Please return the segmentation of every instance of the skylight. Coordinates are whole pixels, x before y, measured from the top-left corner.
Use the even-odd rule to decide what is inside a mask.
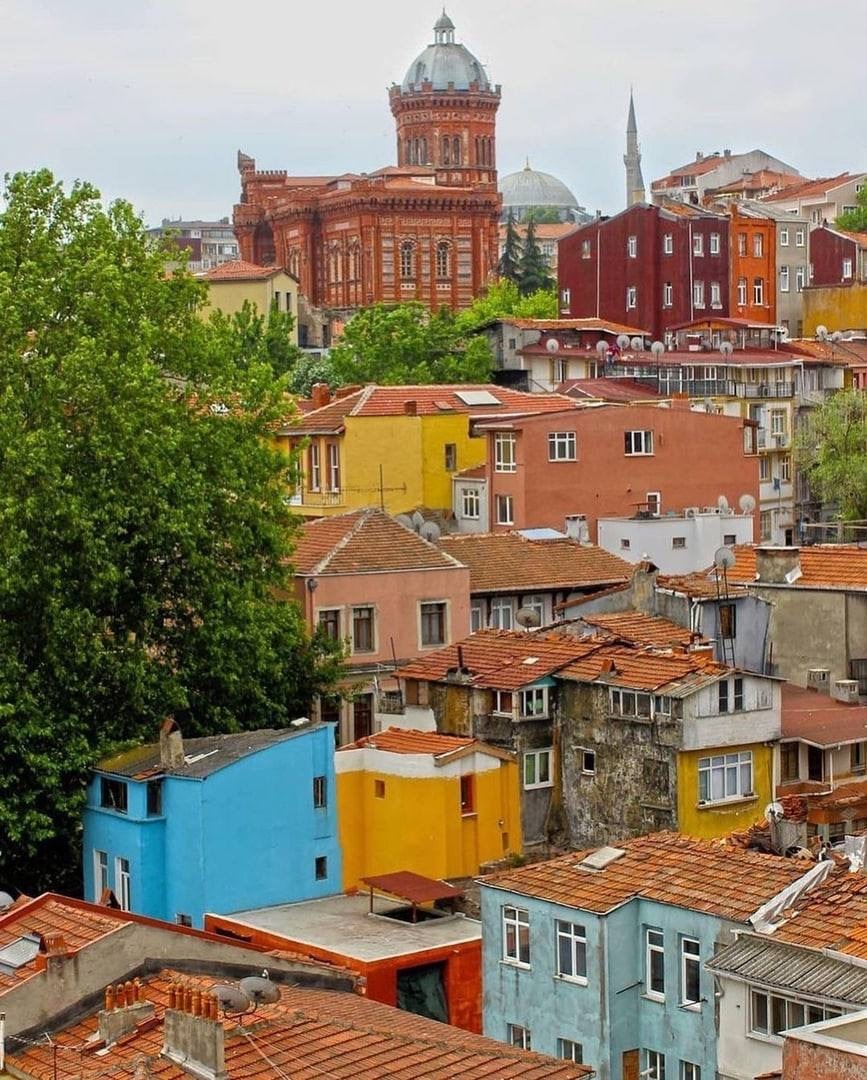
[[[463,403],[470,406],[493,405],[501,405],[502,403],[497,397],[487,390],[460,390],[455,392],[455,396],[459,398]]]
[[[38,955],[40,944],[40,936],[33,934],[27,934],[0,948],[0,971],[6,974],[13,972],[22,966],[32,961]]]
[[[625,855],[625,850],[605,845],[583,859],[577,866],[579,868],[597,871],[602,870]]]

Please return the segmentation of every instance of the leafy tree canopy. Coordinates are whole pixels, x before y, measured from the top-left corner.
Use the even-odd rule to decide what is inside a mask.
[[[276,378],[291,372],[304,355],[300,349],[292,343],[291,336],[295,320],[291,314],[279,311],[275,305],[268,313],[259,313],[253,303],[245,301],[240,312],[226,314],[217,309],[210,313],[211,328],[215,347],[219,347],[228,357],[234,357],[236,363],[245,368],[258,365],[269,366]]]
[[[867,185],[863,185],[856,198],[857,204],[856,208],[837,217],[835,221],[835,227],[844,230],[860,232],[867,232]]]
[[[313,694],[332,685],[340,662],[322,639],[307,634],[297,606],[275,598],[291,586],[287,568],[294,526],[284,499],[296,462],[279,451],[269,433],[286,408],[282,383],[256,348],[241,363],[227,343],[226,326],[199,318],[205,287],[183,270],[166,275],[161,252],[148,247],[141,221],[123,201],[104,208],[95,189],[80,182],[67,192],[45,171],[7,178],[0,221],[0,741],[0,881],[22,889],[79,888],[78,827],[88,769],[107,749],[125,741],[152,740],[165,716],[174,715],[188,735],[286,724],[307,711]]]
[[[330,350],[329,362],[338,382],[344,384],[372,382],[385,385],[472,382],[488,382],[493,364],[489,346],[483,338],[466,334],[456,316],[445,307],[432,314],[423,304],[413,302],[401,304],[376,304],[361,310],[349,321],[338,344]]]
[[[519,275],[518,286],[522,295],[527,296],[541,290],[550,290],[554,284],[547,261],[543,255],[535,236],[535,223],[531,220],[528,224],[519,265]]]
[[[560,216],[558,210],[553,207],[534,206],[527,209],[524,215],[524,221],[536,224],[556,224],[560,222]]]
[[[867,520],[867,394],[854,388],[836,394],[810,413],[796,440],[796,451],[801,468],[806,472],[812,490],[822,501],[838,506],[843,521]]]
[[[542,289],[528,295],[522,295],[517,285],[512,281],[502,279],[489,287],[484,295],[476,299],[472,305],[458,315],[458,323],[467,330],[475,329],[493,320],[510,316],[520,318],[554,319],[558,317],[558,303],[555,288]]]

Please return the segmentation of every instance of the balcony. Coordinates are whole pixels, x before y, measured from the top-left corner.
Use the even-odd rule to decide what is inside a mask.
[[[791,398],[794,394],[794,384],[790,382],[779,382],[775,383],[734,383],[734,392],[737,397],[748,399],[784,399]]]
[[[305,491],[302,505],[307,508],[315,508],[340,507],[344,505],[344,493],[341,491],[325,492],[321,491]]]

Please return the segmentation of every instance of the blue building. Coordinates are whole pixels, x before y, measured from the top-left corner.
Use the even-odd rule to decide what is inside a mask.
[[[490,1037],[552,1055],[593,1064],[600,1080],[619,1080],[640,1075],[650,1080],[715,1080],[717,1065],[717,1006],[712,975],[703,969],[718,944],[730,943],[757,909],[805,874],[805,863],[663,832],[534,865],[502,871],[483,880],[481,895],[483,947],[483,1032]]]
[[[265,730],[184,740],[174,722],[165,722],[158,744],[143,746],[101,762],[89,786],[84,818],[83,863],[85,898],[97,900],[109,889],[123,909],[200,928],[205,912],[219,913],[321,897],[341,891],[342,871],[336,816],[332,725],[308,721],[287,730]]]

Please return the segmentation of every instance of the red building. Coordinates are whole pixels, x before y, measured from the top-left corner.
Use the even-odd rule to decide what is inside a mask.
[[[867,281],[867,234],[842,231],[824,226],[810,232],[810,257],[811,271],[809,284],[813,286],[835,286]]]
[[[593,220],[559,242],[558,271],[562,316],[573,318],[595,317],[647,328],[660,340],[667,328],[708,314],[726,316],[729,312],[729,223],[726,217],[683,204],[672,203],[662,207],[639,204],[610,218]]]
[[[233,214],[242,260],[284,266],[299,280],[301,292],[314,307],[345,313],[378,301],[420,301],[432,307],[466,308],[494,274],[498,256],[498,220],[501,201],[496,182],[495,119],[500,100],[500,86],[491,84],[480,62],[454,38],[454,25],[444,12],[434,26],[434,39],[411,64],[401,84],[391,87],[388,98],[396,123],[398,165],[363,174],[298,177],[281,170],[257,171],[254,158],[238,153],[242,192]]]
[[[545,527],[562,530],[567,516],[584,515],[590,540],[596,542],[598,517],[635,515],[638,511],[664,515],[668,510],[683,511],[686,507],[716,505],[721,494],[735,507],[743,494],[751,494],[759,505],[759,463],[754,424],[743,419],[690,410],[687,400],[675,397],[671,409],[647,404],[609,405],[507,420],[475,423],[476,433],[487,432],[489,443],[486,468],[492,531]]]

